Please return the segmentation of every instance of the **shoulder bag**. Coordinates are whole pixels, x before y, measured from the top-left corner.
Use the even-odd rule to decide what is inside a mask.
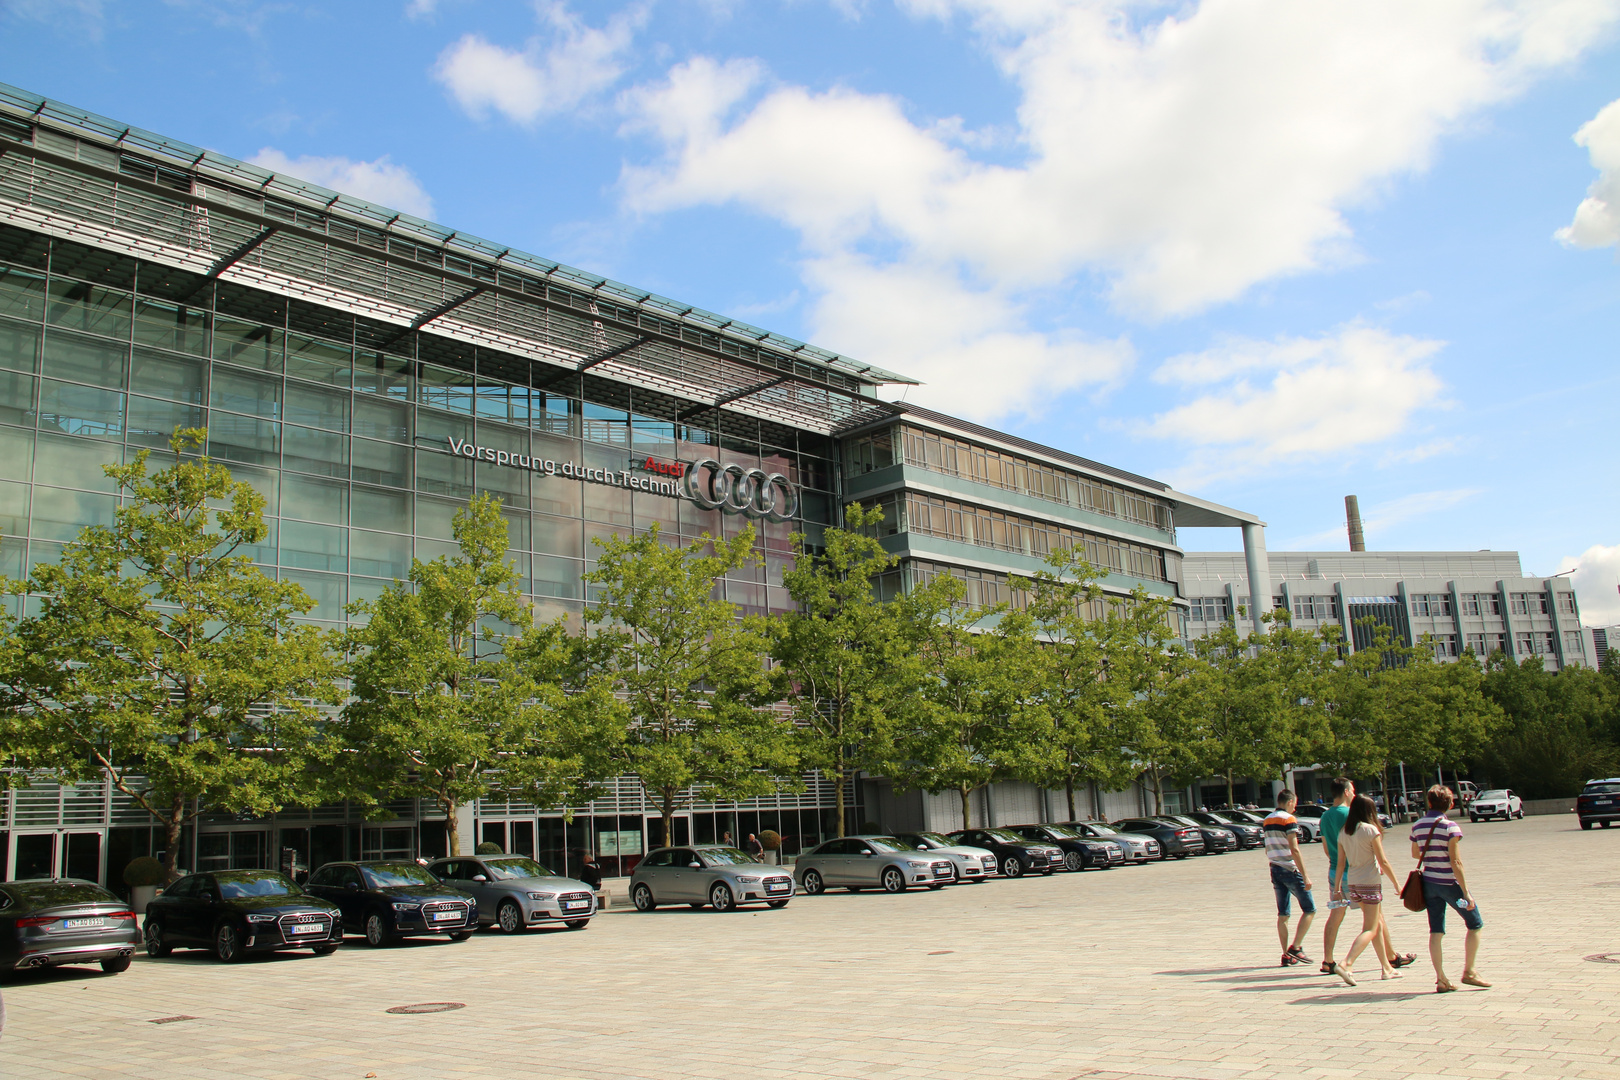
[[[1400,895],[1405,908],[1414,912],[1426,911],[1426,899],[1422,871],[1440,819],[1436,818],[1431,824],[1431,828],[1420,857],[1418,867],[1411,872],[1401,890]]]

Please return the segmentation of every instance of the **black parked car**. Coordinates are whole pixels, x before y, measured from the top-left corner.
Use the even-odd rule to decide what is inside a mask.
[[[1220,826],[1206,825],[1187,815],[1162,815],[1159,819],[1176,826],[1189,826],[1198,828],[1203,839],[1205,855],[1217,854],[1238,850],[1240,846],[1234,826]]]
[[[150,902],[145,916],[144,939],[147,955],[164,958],[176,947],[209,948],[221,962],[237,962],[249,953],[309,947],[318,955],[329,955],[341,944],[343,931],[338,907],[309,894],[284,875],[269,870],[232,870],[197,873],[179,880]]]
[[[369,946],[382,947],[401,937],[444,933],[456,942],[468,939],[478,927],[478,908],[474,896],[448,886],[415,862],[387,861],[364,861],[349,863],[327,863],[315,871],[306,887],[311,894],[332,903],[341,910],[343,929],[363,933]]]
[[[129,968],[135,948],[141,943],[134,914],[123,901],[91,881],[70,878],[14,881],[0,886],[0,970],[97,963],[108,973],[121,972]]]
[[[1054,844],[1029,840],[1006,828],[961,830],[948,835],[955,844],[983,848],[996,856],[1002,875],[1011,878],[1019,877],[1028,872],[1050,874],[1063,866],[1063,851]]]
[[[1157,840],[1166,858],[1184,859],[1191,854],[1204,854],[1204,841],[1200,829],[1193,826],[1179,826],[1154,818],[1139,817],[1126,819],[1112,823],[1115,828],[1123,832],[1135,833],[1150,836]]]
[[[1202,826],[1211,826],[1229,830],[1235,835],[1240,851],[1263,845],[1263,829],[1258,825],[1240,819],[1226,812],[1194,812],[1182,816]]]
[[[1620,820],[1620,777],[1614,778],[1589,780],[1577,798],[1576,810],[1581,828],[1589,831],[1595,822],[1608,829],[1613,821]]]
[[[1124,848],[1120,843],[1086,836],[1076,829],[1064,825],[1041,824],[1010,826],[1010,830],[1027,840],[1055,844],[1063,853],[1063,864],[1066,870],[1077,871],[1087,868],[1109,869],[1125,862]]]
[[[1165,856],[1162,848],[1157,839],[1151,836],[1120,831],[1105,823],[1094,821],[1070,821],[1061,824],[1078,832],[1083,836],[1106,840],[1119,844],[1123,850],[1125,862],[1129,864],[1144,865],[1150,861],[1162,860]]]

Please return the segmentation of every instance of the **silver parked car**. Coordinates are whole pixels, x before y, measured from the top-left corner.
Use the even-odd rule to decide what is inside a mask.
[[[807,894],[816,895],[835,885],[856,893],[865,888],[879,888],[892,893],[901,892],[915,884],[937,890],[952,881],[955,874],[952,859],[916,849],[894,837],[863,835],[830,840],[799,856],[795,869],[796,879]]]
[[[630,894],[638,911],[651,912],[660,904],[684,902],[696,909],[707,904],[717,911],[734,911],[740,904],[762,902],[772,908],[783,908],[794,895],[793,879],[787,870],[761,862],[737,848],[721,845],[693,845],[653,849],[638,864],[631,875]]]
[[[1140,864],[1164,858],[1159,841],[1151,835],[1122,832],[1103,822],[1086,822],[1076,821],[1063,824],[1085,836],[1115,842],[1122,846],[1127,864]]]
[[[515,933],[530,926],[562,925],[572,930],[584,928],[597,911],[597,899],[588,885],[575,879],[559,876],[527,856],[502,854],[442,859],[430,863],[427,870],[446,884],[475,897],[480,925],[497,925],[505,933]]]
[[[957,881],[981,882],[997,873],[997,861],[994,853],[979,847],[956,845],[945,835],[933,832],[897,833],[896,838],[917,849],[935,856],[947,856],[952,860]]]

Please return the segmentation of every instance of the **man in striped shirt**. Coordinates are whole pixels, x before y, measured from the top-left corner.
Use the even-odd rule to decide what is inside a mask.
[[[1410,836],[1413,858],[1420,861],[1430,932],[1429,949],[1437,980],[1437,993],[1457,990],[1443,971],[1443,947],[1447,907],[1455,909],[1467,928],[1462,982],[1484,989],[1492,985],[1478,977],[1475,966],[1483,920],[1469,890],[1460,852],[1462,829],[1446,815],[1455,802],[1450,789],[1437,784],[1426,792],[1427,813],[1414,823]]]
[[[1314,918],[1315,909],[1311,891],[1312,886],[1299,845],[1299,827],[1292,812],[1298,800],[1293,792],[1283,788],[1277,795],[1276,808],[1262,823],[1264,845],[1277,906],[1277,932],[1282,951],[1281,966],[1287,967],[1311,962],[1302,951],[1302,943]],[[1301,913],[1300,921],[1290,944],[1289,927],[1291,912],[1291,900],[1298,897]]]

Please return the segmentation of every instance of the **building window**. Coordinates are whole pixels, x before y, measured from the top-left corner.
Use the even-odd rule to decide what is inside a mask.
[[[1459,655],[1457,638],[1456,634],[1443,634],[1441,635],[1433,635],[1431,640],[1436,660],[1454,659]]]
[[[1452,615],[1450,594],[1415,594],[1411,597],[1412,611],[1414,615],[1431,617]]]
[[[1511,613],[1516,614],[1548,614],[1548,602],[1546,593],[1512,593],[1511,598]]]
[[[1295,596],[1294,601],[1294,614],[1296,619],[1324,620],[1338,617],[1337,596]]]
[[[1580,630],[1566,630],[1564,634],[1564,651],[1567,656],[1582,656],[1584,651]]]
[[[1461,597],[1462,615],[1501,615],[1500,597],[1492,592],[1485,594],[1466,594]]]
[[[1553,645],[1554,637],[1551,632],[1521,632],[1516,635],[1518,651],[1521,655],[1535,655],[1539,656],[1552,654],[1554,650]]]
[[[1467,637],[1467,647],[1477,657],[1481,659],[1487,659],[1496,652],[1506,650],[1506,635],[1499,633],[1469,633]]]
[[[1508,646],[1507,635],[1504,633],[1492,633],[1486,635],[1488,650],[1488,655],[1498,652],[1506,653]]]
[[[1576,598],[1574,593],[1560,593],[1556,594],[1558,611],[1562,614],[1566,614],[1573,615],[1577,614]]]
[[[1209,622],[1226,621],[1229,617],[1229,607],[1227,597],[1204,597],[1190,599],[1190,618],[1194,621],[1204,621]]]

